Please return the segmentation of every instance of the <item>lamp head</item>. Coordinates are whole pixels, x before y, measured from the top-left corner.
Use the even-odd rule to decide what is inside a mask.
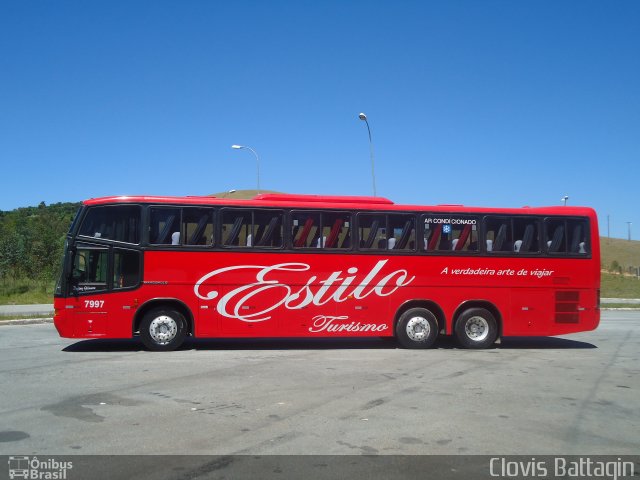
[[[232,149],[240,149],[244,148],[243,146],[234,144],[234,145],[231,146]]]
[[[360,113],[359,115],[359,119],[363,121],[367,121],[367,115],[366,117],[365,113]]]

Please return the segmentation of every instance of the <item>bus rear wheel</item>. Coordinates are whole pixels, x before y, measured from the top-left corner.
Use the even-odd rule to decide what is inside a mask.
[[[497,322],[493,314],[484,308],[470,308],[462,312],[458,318],[455,325],[455,335],[459,343],[466,348],[479,349],[487,348],[494,344],[498,335],[498,329]]]
[[[179,312],[170,308],[156,308],[146,313],[143,318],[140,327],[140,337],[143,343],[149,350],[156,351],[169,351],[174,350],[182,344],[186,336],[186,321],[183,315]]]
[[[428,348],[432,346],[436,340],[438,335],[438,325],[436,317],[430,310],[423,308],[411,308],[403,313],[398,320],[396,327],[396,338],[401,345],[406,348]]]

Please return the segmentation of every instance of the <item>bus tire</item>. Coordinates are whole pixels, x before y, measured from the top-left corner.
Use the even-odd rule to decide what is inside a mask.
[[[489,311],[483,308],[469,308],[461,313],[455,324],[455,335],[459,343],[465,348],[478,349],[488,348],[496,341],[498,334],[498,324],[493,314]]]
[[[170,308],[161,308],[154,308],[145,314],[140,325],[140,337],[143,343],[149,350],[156,351],[169,351],[174,350],[182,344],[186,336],[186,321],[184,317],[180,312]]]
[[[401,346],[408,348],[428,348],[432,346],[437,338],[439,329],[436,317],[430,310],[423,308],[411,308],[403,313],[398,320],[396,327],[396,337]]]

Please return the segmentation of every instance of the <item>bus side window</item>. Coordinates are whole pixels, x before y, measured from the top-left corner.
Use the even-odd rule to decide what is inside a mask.
[[[294,248],[302,248],[315,247],[317,243],[319,228],[320,230],[320,214],[316,212],[297,211],[299,212],[292,212],[292,232],[291,232]]]
[[[513,252],[514,244],[511,225],[511,219],[503,217],[489,217],[485,217],[485,240],[487,248],[487,252]]]
[[[587,225],[588,225],[586,221],[578,219],[569,219],[567,222],[567,232],[570,236],[569,245],[569,253],[574,254],[585,255],[589,253],[589,249],[587,233],[588,232]]]
[[[514,252],[519,253],[535,253],[539,252],[538,229],[538,223],[536,218],[525,217],[527,218],[514,218],[514,238],[516,239],[514,242]]]
[[[150,222],[150,243],[158,245],[176,245],[180,243],[180,226],[181,210],[177,208],[161,207],[155,207],[151,209]]]
[[[346,249],[350,248],[350,241],[346,241],[350,234],[350,214],[343,212],[324,212],[322,215],[322,248],[333,249]]]
[[[253,246],[258,247],[281,247],[283,238],[282,233],[282,219],[283,215],[282,212],[274,211],[254,211],[254,219],[255,241],[252,240]]]
[[[575,255],[586,255],[589,253],[588,230],[588,224],[585,220],[579,219],[567,219],[566,225],[567,243],[569,248],[568,253]]]
[[[85,248],[79,247],[75,254],[72,276],[72,289],[76,292],[85,292],[104,291],[107,287],[108,258],[109,256],[108,249],[104,248]]]
[[[415,217],[406,215],[389,215],[388,242],[386,247],[390,250],[394,250],[398,251],[403,250],[413,250],[415,243]]]
[[[253,237],[254,239],[252,220],[252,211],[244,209],[223,209],[222,214],[222,245],[229,247],[249,247],[253,246]]]
[[[424,218],[424,247],[427,251],[474,252],[478,251],[478,218],[453,213],[444,215],[440,214],[436,215],[429,215]],[[492,244],[493,236],[488,243]]]
[[[358,214],[358,229],[360,241],[359,250],[381,249],[386,249],[386,243],[385,231],[386,221],[386,216],[382,214]]]
[[[182,216],[182,236],[184,245],[191,245],[205,246],[213,244],[213,209],[209,208],[194,208],[191,207],[183,209]]]
[[[119,206],[91,207],[82,222],[80,228],[79,235],[83,236],[123,242],[134,244],[140,243],[140,236],[141,210],[139,206],[135,205],[117,205]]]
[[[567,250],[566,245],[565,219],[546,218],[545,221],[545,239],[547,251],[550,253],[566,253]]]
[[[140,255],[138,251],[120,250],[116,249],[114,252],[113,279],[113,288],[115,289],[131,287],[137,286],[140,280]]]

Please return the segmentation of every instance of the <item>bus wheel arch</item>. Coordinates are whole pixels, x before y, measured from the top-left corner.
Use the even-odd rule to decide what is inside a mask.
[[[185,333],[188,335],[195,336],[194,319],[192,312],[182,301],[172,298],[156,298],[146,302],[137,309],[134,319],[132,335],[134,335],[139,332],[141,324],[146,315],[152,310],[162,308],[173,309],[180,313],[185,318]]]
[[[394,320],[394,331],[397,341],[403,346],[407,348],[428,348],[432,346],[440,332],[444,330],[445,326],[445,317],[440,307],[434,302],[426,300],[415,300],[404,303],[397,311]]]
[[[456,310],[453,317],[453,334],[461,345],[467,348],[479,349],[491,347],[502,334],[502,316],[498,308],[490,302],[482,300],[473,300],[462,303]]]

